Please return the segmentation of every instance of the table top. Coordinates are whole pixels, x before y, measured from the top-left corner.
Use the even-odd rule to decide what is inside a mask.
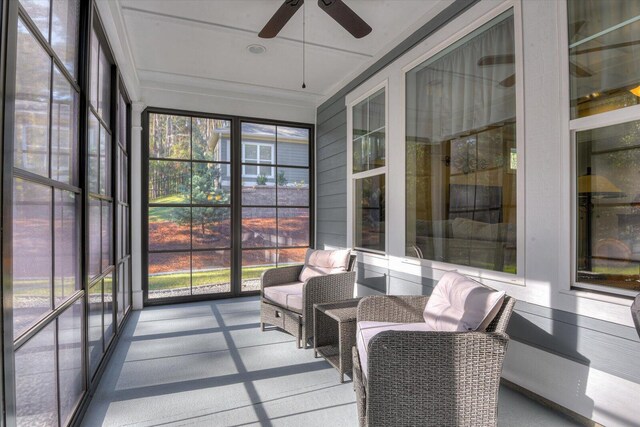
[[[337,302],[317,304],[314,305],[315,309],[340,322],[355,321],[357,314],[357,305],[361,298],[355,298],[353,299],[345,300]]]

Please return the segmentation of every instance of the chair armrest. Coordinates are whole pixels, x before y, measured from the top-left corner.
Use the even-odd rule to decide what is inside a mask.
[[[358,321],[373,321],[388,322],[411,323],[424,322],[423,312],[427,302],[428,296],[369,296],[363,298],[358,305],[357,317]]]
[[[306,313],[312,316],[313,304],[325,303],[339,301],[353,298],[356,275],[356,271],[348,271],[342,273],[332,274],[314,277],[310,278],[305,282],[303,290],[303,307]]]
[[[368,345],[367,402],[367,418],[375,421],[375,425],[425,425],[425,419],[430,425],[495,425],[497,421],[497,400],[503,362],[509,338],[506,334],[479,332],[438,332],[384,331],[372,338]]]
[[[303,265],[297,265],[286,267],[269,269],[264,271],[261,276],[261,291],[266,287],[280,285],[297,281],[301,271],[302,271]]]

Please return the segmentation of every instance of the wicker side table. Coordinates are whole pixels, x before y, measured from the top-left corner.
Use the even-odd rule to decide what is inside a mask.
[[[356,298],[338,302],[319,304],[314,304],[314,347],[315,357],[321,356],[337,369],[340,375],[340,382],[344,383],[344,374],[352,370],[351,348],[356,344],[356,322],[357,306],[360,298]]]

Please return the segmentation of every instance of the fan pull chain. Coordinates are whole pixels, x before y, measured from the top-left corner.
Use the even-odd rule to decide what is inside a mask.
[[[306,89],[305,78],[305,47],[306,41],[305,36],[306,14],[306,7],[304,2],[302,6],[303,10],[303,44],[302,65],[302,89]]]

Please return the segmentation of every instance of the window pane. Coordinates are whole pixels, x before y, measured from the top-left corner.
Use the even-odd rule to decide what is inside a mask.
[[[244,157],[243,161],[246,162],[258,163],[258,146],[254,144],[245,144],[244,147]]]
[[[49,22],[50,8],[49,4],[50,0],[20,0],[20,2],[45,39],[49,41]]]
[[[189,252],[183,253],[150,253],[149,256],[148,298],[152,299],[191,295],[190,276],[191,261]]]
[[[91,32],[91,50],[90,54],[91,58],[90,62],[90,90],[89,99],[90,103],[94,108],[97,112],[98,106],[98,74],[99,52],[100,48],[95,30],[94,28]]]
[[[514,35],[512,13],[508,11],[407,73],[406,208],[406,255],[415,257],[512,273],[516,272],[516,162],[511,161],[516,156]],[[360,201],[361,209],[357,217],[362,226],[363,240],[382,245],[384,236],[376,237],[377,201],[382,195],[373,184],[363,186],[356,200]]]
[[[53,48],[71,75],[75,76],[79,27],[78,23],[79,19],[80,0],[52,0],[52,29],[51,43]]]
[[[101,246],[102,248],[101,237],[102,233],[101,228],[101,201],[90,197],[89,202],[89,278],[92,278],[100,274],[101,268]]]
[[[305,262],[305,258],[306,254],[308,248],[291,248],[287,249],[278,249],[278,267],[285,267],[289,265],[302,264]]]
[[[297,208],[278,208],[278,246],[308,246],[309,242],[309,210]]]
[[[592,2],[581,0],[568,0],[569,44],[569,74],[571,93],[571,118],[583,117],[638,104],[640,93],[640,70],[637,65],[640,58],[640,41],[638,37],[640,30],[640,21],[619,25],[640,16],[640,3],[636,1]]]
[[[191,214],[189,207],[150,207],[148,220],[149,234],[149,250],[154,251],[181,250],[190,248]]]
[[[276,197],[275,178],[270,178],[265,175],[255,178],[243,178],[242,193],[242,203],[247,206],[256,205],[275,205],[276,201]],[[246,166],[247,170],[251,166]],[[268,168],[273,170],[276,168]]]
[[[202,118],[193,118],[193,140],[192,145],[193,159],[199,160],[218,161],[222,161],[229,162],[231,157],[228,145],[230,138],[231,121]]]
[[[98,90],[98,113],[105,123],[110,123],[110,109],[111,77],[111,64],[107,58],[105,53],[104,46],[100,45],[100,54],[98,68],[99,87]]]
[[[14,166],[44,176],[49,177],[49,157],[48,146],[49,142],[50,86],[51,60],[21,20],[18,20],[18,29],[16,76],[15,124],[14,157]],[[34,8],[38,4],[33,2]]]
[[[192,294],[211,294],[229,292],[231,291],[231,251],[216,251],[214,252],[194,252],[192,256],[192,263],[193,267],[192,276]]]
[[[245,165],[247,166],[243,166],[243,176],[250,177],[257,177],[258,175],[258,168],[257,166],[249,165]],[[263,177],[260,177],[260,178],[259,182],[263,182],[265,177],[267,176]]]
[[[385,166],[385,159],[386,155],[385,150],[385,142],[386,140],[385,129],[368,134],[353,141],[353,172],[356,173],[365,171]]]
[[[242,208],[242,247],[276,247],[277,242],[276,213],[276,209],[272,208]]]
[[[51,309],[52,303],[51,287],[52,263],[51,215],[52,211],[51,200],[51,189],[28,181],[14,178],[13,205],[13,321],[14,338],[16,338],[40,317]]]
[[[81,284],[79,278],[80,242],[79,235],[77,231],[79,222],[76,217],[76,195],[70,192],[59,190],[54,190],[54,246],[55,260],[54,293],[56,306],[63,302],[77,290],[81,289]]]
[[[82,336],[83,312],[82,299],[80,299],[64,312],[58,319],[58,352],[60,395],[60,415],[63,425],[67,425],[67,421],[71,417],[73,409],[78,402],[84,390],[83,371],[83,359]]]
[[[103,288],[104,292],[103,299],[103,315],[104,340],[106,346],[108,343],[114,333],[113,318],[113,272],[104,278]]]
[[[212,163],[193,163],[192,190],[192,199],[194,204],[231,204],[231,195],[229,181],[224,180],[225,165]]]
[[[78,95],[58,69],[54,66],[51,144],[52,154],[52,179],[74,185],[78,184],[77,157],[77,133],[79,112],[78,105]]]
[[[102,232],[101,255],[101,260],[102,270],[103,272],[108,266],[112,264],[111,258],[112,224],[112,203],[104,201],[102,203],[102,219],[101,228]]]
[[[103,317],[102,311],[103,307],[102,298],[102,279],[93,285],[89,290],[88,325],[88,347],[90,367],[90,376],[93,377],[100,361],[103,351],[103,343],[102,339],[103,333],[102,325]]]
[[[386,108],[385,103],[385,91],[386,90],[382,89],[369,97],[369,116],[368,133],[373,132],[386,127],[386,121],[385,112]]]
[[[640,292],[640,215],[637,207],[640,200],[640,182],[637,177],[640,160],[640,120],[602,128],[578,132],[576,136],[577,158],[577,281],[587,283],[617,287]]]
[[[58,418],[55,363],[55,321],[42,330],[15,353],[16,421],[18,426],[58,426]]]
[[[231,248],[231,208],[192,207],[192,246],[194,249],[215,248]]]
[[[191,171],[191,165],[187,162],[160,161],[152,160],[149,164],[149,203],[177,204],[184,203],[190,203]]]
[[[380,251],[385,251],[385,174],[356,180],[355,199],[356,203],[355,222],[355,247]]]
[[[309,129],[277,126],[277,163],[280,165],[305,166],[309,166]]]
[[[118,135],[119,143],[128,151],[127,140],[127,105],[124,98],[122,94],[119,95],[118,116]]]
[[[266,163],[270,164],[275,163],[275,159],[273,155],[256,147],[259,145],[272,148],[266,148],[263,150],[275,150],[276,136],[276,126],[263,124],[244,122],[242,125],[242,136],[241,134],[242,143],[243,161],[248,162],[255,162],[261,159],[260,163]]]
[[[353,172],[355,173],[369,170],[385,166],[386,121],[385,110],[385,90],[382,89],[377,92],[353,108]]]
[[[258,147],[259,149],[259,163],[266,163],[268,164],[273,163],[273,146],[263,145],[262,145]]]
[[[309,170],[298,168],[278,168],[278,176],[277,180],[278,186],[278,205],[293,206],[309,206]]]
[[[163,114],[149,114],[149,154],[150,158],[190,159],[191,155],[190,153],[191,139],[191,121],[190,117],[162,115]]]
[[[89,113],[89,128],[88,151],[88,170],[89,190],[91,193],[98,194],[99,190],[98,180],[99,182],[99,167],[100,163],[99,158],[100,140],[99,136],[100,130],[100,125],[98,119],[91,113]]]
[[[111,136],[103,126],[100,126],[100,151],[99,180],[100,178],[99,186],[100,194],[111,195]]]
[[[262,272],[270,268],[276,267],[277,263],[277,251],[274,249],[268,249],[264,250],[246,250],[242,251],[242,277],[241,292],[260,290],[260,279]]]
[[[353,107],[352,113],[353,131],[353,140],[368,133],[368,114],[369,102],[368,98]]]

